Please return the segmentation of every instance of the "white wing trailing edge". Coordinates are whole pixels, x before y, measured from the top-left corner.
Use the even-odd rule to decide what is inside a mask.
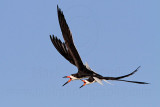
[[[100,78],[94,77],[93,77],[95,80],[97,82],[102,85],[103,85],[102,80],[98,79]]]
[[[113,85],[113,84],[106,80],[104,80],[105,82],[111,85]]]
[[[91,72],[97,73],[91,69],[86,61],[85,65],[87,69],[91,70],[93,71]]]
[[[87,69],[91,70],[91,69],[86,61],[85,65]]]

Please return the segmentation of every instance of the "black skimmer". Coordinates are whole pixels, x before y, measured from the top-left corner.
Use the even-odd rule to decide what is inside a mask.
[[[58,6],[57,4],[57,8],[58,18],[62,34],[65,42],[60,42],[62,41],[55,36],[53,35],[51,36],[50,34],[50,38],[54,46],[61,55],[72,64],[76,66],[78,68],[78,72],[74,74],[69,75],[71,76],[66,76],[63,78],[69,78],[69,79],[63,86],[70,82],[70,81],[74,80],[78,80],[84,78],[89,78],[89,79],[85,81],[88,81],[92,79],[92,76],[94,80],[97,79],[98,82],[98,79],[96,78],[103,79],[110,80],[114,78],[115,77],[104,77],[90,69],[87,65],[84,65],[76,48],[73,41],[72,34],[69,28],[62,11],[61,10]],[[127,76],[129,76],[133,74],[132,72],[130,75]],[[126,77],[125,75],[124,77]]]

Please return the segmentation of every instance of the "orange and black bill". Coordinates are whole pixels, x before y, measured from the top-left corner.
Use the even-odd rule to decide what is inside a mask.
[[[71,80],[70,76],[66,76],[62,78],[70,78],[67,82],[63,84],[63,86],[70,82],[72,79]]]
[[[85,83],[81,86],[79,87],[81,88],[86,85],[86,83],[83,79],[82,81]]]

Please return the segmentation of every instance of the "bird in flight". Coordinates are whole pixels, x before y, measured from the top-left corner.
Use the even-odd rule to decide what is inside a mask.
[[[69,78],[69,79],[63,86],[70,82],[74,80],[80,80],[84,78],[89,78],[85,80],[82,80],[84,83],[80,88],[88,84],[93,84],[91,83],[97,82],[101,84],[102,84],[102,80],[106,81],[104,82],[109,82],[106,80],[112,80],[128,82],[140,84],[149,84],[145,82],[132,81],[124,80],[121,79],[132,75],[138,71],[139,67],[135,70],[129,74],[123,76],[115,77],[105,77],[93,71],[88,65],[89,64],[83,64],[83,63],[79,54],[75,46],[73,41],[72,34],[65,19],[64,15],[60,8],[59,8],[57,4],[57,10],[59,23],[61,30],[63,36],[64,42],[63,42],[55,36],[54,35],[50,35],[51,42],[52,42],[54,46],[61,55],[72,64],[77,67],[78,71],[78,72],[69,76],[65,76],[62,78]]]

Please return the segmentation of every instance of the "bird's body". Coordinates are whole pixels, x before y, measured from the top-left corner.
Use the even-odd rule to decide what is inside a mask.
[[[58,18],[59,22],[63,37],[65,42],[60,42],[62,41],[55,36],[53,35],[51,36],[50,34],[50,38],[53,44],[59,53],[67,60],[72,64],[77,67],[78,71],[78,72],[69,76],[65,76],[64,78],[70,78],[63,86],[70,82],[70,81],[75,80],[79,80],[84,78],[88,78],[88,79],[83,81],[83,82],[85,81],[85,84],[91,84],[95,82],[97,82],[101,83],[101,80],[117,80],[122,81],[135,83],[142,84],[147,84],[144,82],[139,82],[133,81],[121,80],[121,79],[129,76],[135,73],[138,69],[138,68],[130,74],[118,77],[104,77],[101,75],[95,72],[91,69],[89,68],[88,64],[84,65],[76,48],[73,41],[72,34],[69,28],[62,11],[61,10],[57,4],[57,8]]]
[[[78,80],[91,77],[104,77],[100,75],[90,69],[85,65],[84,66],[83,70],[79,71],[77,73],[73,74],[69,75],[71,76],[65,76],[62,78],[70,78],[69,81],[66,82],[63,86],[70,82],[72,80],[73,81],[74,80]]]

